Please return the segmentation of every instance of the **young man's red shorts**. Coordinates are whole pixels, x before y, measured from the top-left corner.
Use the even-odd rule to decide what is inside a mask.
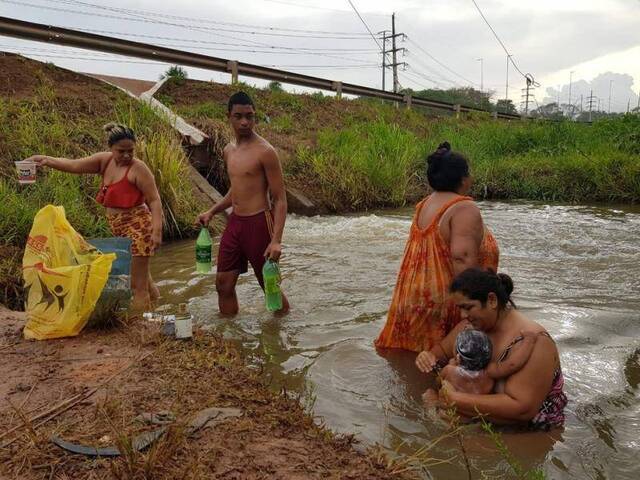
[[[264,253],[271,241],[273,230],[273,219],[270,211],[265,211],[249,216],[240,216],[233,213],[229,215],[226,227],[220,242],[217,263],[217,272],[224,272],[237,271],[241,274],[248,272],[248,262],[252,265],[255,275],[262,288],[263,286],[262,269],[265,262]]]

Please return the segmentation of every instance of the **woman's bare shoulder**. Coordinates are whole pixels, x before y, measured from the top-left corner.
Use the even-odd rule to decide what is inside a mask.
[[[513,309],[511,315],[511,321],[512,321],[514,330],[517,330],[517,333],[524,332],[529,332],[537,334],[543,333],[547,334],[547,330],[541,325],[533,320],[530,319],[520,312],[519,310]]]
[[[140,159],[136,157],[132,160],[132,165],[131,170],[136,171],[140,171],[151,172],[150,168],[147,163]]]

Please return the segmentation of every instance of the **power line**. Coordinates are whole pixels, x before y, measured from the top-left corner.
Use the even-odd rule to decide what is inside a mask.
[[[511,55],[507,48],[487,19],[477,3],[476,0],[471,0],[475,6],[479,13],[482,18],[492,32],[495,37],[507,55],[511,63],[514,67],[522,76],[526,78],[527,74],[523,73],[513,59],[513,55]]]
[[[395,14],[392,15],[392,33],[390,37],[384,32],[384,41],[386,42],[388,38],[392,40],[391,58],[386,49],[386,43],[383,47],[379,42],[351,0],[347,0],[350,5],[374,41],[378,46],[383,56],[382,69],[383,67],[383,90],[384,88],[384,81],[385,69],[387,66],[391,66],[393,70],[393,76],[394,80],[393,87],[393,91],[397,92],[399,88],[399,84],[397,74],[397,68],[399,64],[396,61],[396,54],[398,50],[395,43],[396,37],[402,34],[395,34]]]
[[[437,81],[422,73],[418,71],[404,71],[404,74],[407,75],[413,76],[415,78],[417,77],[428,81],[438,86],[442,86],[442,83]]]
[[[77,28],[85,32],[112,35],[120,35],[128,37],[145,38],[173,41],[177,41],[196,44],[218,45],[242,47],[255,47],[253,44],[230,43],[175,37],[160,36],[156,35],[140,34],[107,30]],[[376,49],[366,49],[320,48],[298,47],[290,47],[278,45],[269,45],[268,48],[272,49],[311,52],[319,52],[330,53],[334,52],[341,53],[379,53]]]
[[[416,86],[424,90],[429,89],[426,86],[420,83],[419,84],[416,80],[407,77],[406,80],[412,83]],[[400,73],[400,75],[405,76],[404,73]]]
[[[351,0],[347,0],[360,20],[363,24],[371,37],[380,49],[381,52],[383,49],[382,47],[375,36],[372,32],[367,24],[364,20]]]
[[[411,63],[417,63],[421,66],[426,70],[432,74],[435,75],[444,81],[458,88],[460,85],[459,83],[443,75],[431,67],[424,63],[420,60],[412,57]]]
[[[245,29],[263,30],[267,30],[271,32],[277,32],[279,31],[323,35],[319,38],[325,38],[325,35],[336,36],[366,36],[366,34],[359,32],[346,32],[328,31],[304,29],[298,29],[279,27],[272,27],[268,26],[219,21],[208,19],[190,17],[165,14],[146,10],[121,8],[117,7],[109,7],[79,0],[43,0],[45,1],[55,3],[79,5],[86,7],[128,14],[136,14],[173,20],[228,26],[233,26]],[[225,30],[237,33],[249,33],[259,35],[290,36],[298,36],[294,35],[272,33],[248,32],[240,32],[237,30]]]
[[[45,54],[33,53],[32,56],[36,57],[69,59],[117,63],[153,64],[154,65],[167,65],[170,63],[164,62],[143,61],[129,60],[121,60],[113,58],[66,55]],[[342,65],[299,65],[295,64],[291,65],[277,64],[268,64],[261,66],[272,68],[312,69],[322,69],[326,68],[337,69],[349,69],[372,68],[380,68],[379,64]],[[20,54],[20,52],[8,52],[13,53]]]
[[[186,48],[191,48],[195,50],[206,50],[230,52],[245,53],[273,54],[278,55],[311,55],[306,52],[300,52],[290,51],[282,52],[267,50],[235,49],[233,48],[203,47],[189,45],[173,44],[159,43],[155,45],[160,47],[179,48],[183,49]],[[358,62],[363,60],[360,58],[353,58],[334,55],[322,55],[329,58],[353,61]],[[26,47],[6,45],[3,47],[24,50],[36,49],[32,47]],[[4,46],[0,45],[0,48]],[[53,51],[57,53],[57,50]]]
[[[263,43],[221,34],[218,32],[237,33],[251,35],[286,37],[316,39],[362,40],[366,39],[364,35],[337,36],[299,35],[256,32],[232,29],[188,25],[145,17],[144,15],[121,9],[100,6],[90,7],[113,12],[129,15],[128,17],[110,14],[90,12],[51,6],[41,5],[13,0],[0,0],[0,2],[40,9],[70,13],[88,16],[94,16],[113,19],[172,26],[208,33],[214,33],[219,36],[229,38],[240,41],[249,41],[258,45],[267,45]],[[76,2],[72,3],[82,5],[82,3]],[[69,1],[63,3],[70,5]]]
[[[281,0],[264,0],[268,2],[275,3],[284,4],[306,9],[313,9],[329,11],[337,12],[342,13],[352,13],[348,10],[336,9],[327,7],[323,7],[298,3],[289,1]],[[367,13],[367,15],[374,16],[386,16],[388,15],[376,13]]]
[[[194,27],[186,25],[172,23],[161,21],[150,20],[145,18],[134,18],[124,17],[107,14],[101,14],[60,8],[47,6],[37,5],[24,2],[20,2],[13,0],[0,0],[1,3],[6,3],[36,8],[40,8],[57,11],[61,11],[78,14],[91,16],[95,16],[147,23],[161,24],[179,27],[206,33],[213,33],[218,36],[235,40],[249,42],[254,45],[266,48],[272,48],[275,46],[262,42],[258,42],[246,39],[242,39],[228,35],[222,34],[214,30],[204,27]],[[322,53],[311,53],[310,51],[309,55],[319,56],[336,59],[343,59],[351,61],[358,61],[358,59],[343,57],[338,57],[334,55]],[[138,14],[128,14],[136,16]],[[280,48],[290,48],[284,47],[277,47]],[[294,50],[294,48],[289,49]]]
[[[411,44],[415,46],[420,50],[432,60],[444,68],[451,73],[455,75],[471,85],[473,85],[477,82],[474,82],[461,75],[443,63],[426,50],[420,45],[409,37],[408,40]]]

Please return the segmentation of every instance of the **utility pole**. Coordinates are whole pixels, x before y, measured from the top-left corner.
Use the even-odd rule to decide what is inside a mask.
[[[394,93],[398,93],[398,84],[397,63],[397,59],[396,55],[397,51],[396,46],[395,18],[395,12],[392,15],[392,48],[393,70],[393,89]]]
[[[589,122],[592,122],[592,113],[594,102],[593,90],[591,90],[588,98],[589,114]]]
[[[571,99],[572,87],[572,75],[574,72],[575,71],[570,71],[569,88],[569,95],[568,104],[571,105],[572,101],[571,103],[572,97]]]
[[[609,92],[608,107],[608,113],[611,113],[611,100],[612,88],[613,80],[610,80]]]
[[[480,71],[481,75],[480,90],[482,94],[484,92],[483,83],[483,58],[479,58],[476,60],[480,62]]]
[[[533,80],[528,76],[526,78],[526,89],[525,89],[524,113],[526,117],[528,114],[528,110],[530,94],[531,89],[536,87],[532,87]]]
[[[507,107],[509,96],[508,90],[509,88],[508,84],[509,80],[509,64],[511,55],[507,55],[506,60],[506,79],[505,100],[505,111],[507,111]]]
[[[583,94],[581,94],[580,97],[580,113],[583,113]]]
[[[397,48],[396,43],[396,38],[401,36],[404,40],[405,34],[403,33],[396,33],[395,24],[395,12],[392,15],[392,30],[390,36],[384,36],[392,41],[392,48],[390,52],[392,55],[392,63],[388,66],[393,69],[393,92],[397,93],[399,89],[398,72],[398,66],[406,67],[406,62],[397,62],[397,52],[403,51],[402,52],[404,55],[406,49],[402,47]]]
[[[628,114],[630,110],[630,97],[628,100],[627,109],[626,113]]]
[[[386,51],[387,31],[385,30],[381,32],[378,33],[382,33],[383,37],[382,44],[382,90],[385,91],[385,85],[386,63]]]

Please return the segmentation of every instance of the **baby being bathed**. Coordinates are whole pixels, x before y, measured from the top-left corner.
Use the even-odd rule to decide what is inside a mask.
[[[456,354],[442,370],[440,376],[445,394],[448,388],[458,391],[473,394],[488,394],[493,392],[496,381],[510,376],[521,369],[529,359],[536,341],[536,335],[532,333],[521,333],[521,339],[517,342],[518,348],[513,349],[506,359],[501,357],[496,361],[492,361],[493,348],[491,340],[484,332],[473,329],[465,329],[460,332],[456,338]],[[428,390],[425,394],[425,401],[430,403],[437,398],[437,394],[432,390]]]

